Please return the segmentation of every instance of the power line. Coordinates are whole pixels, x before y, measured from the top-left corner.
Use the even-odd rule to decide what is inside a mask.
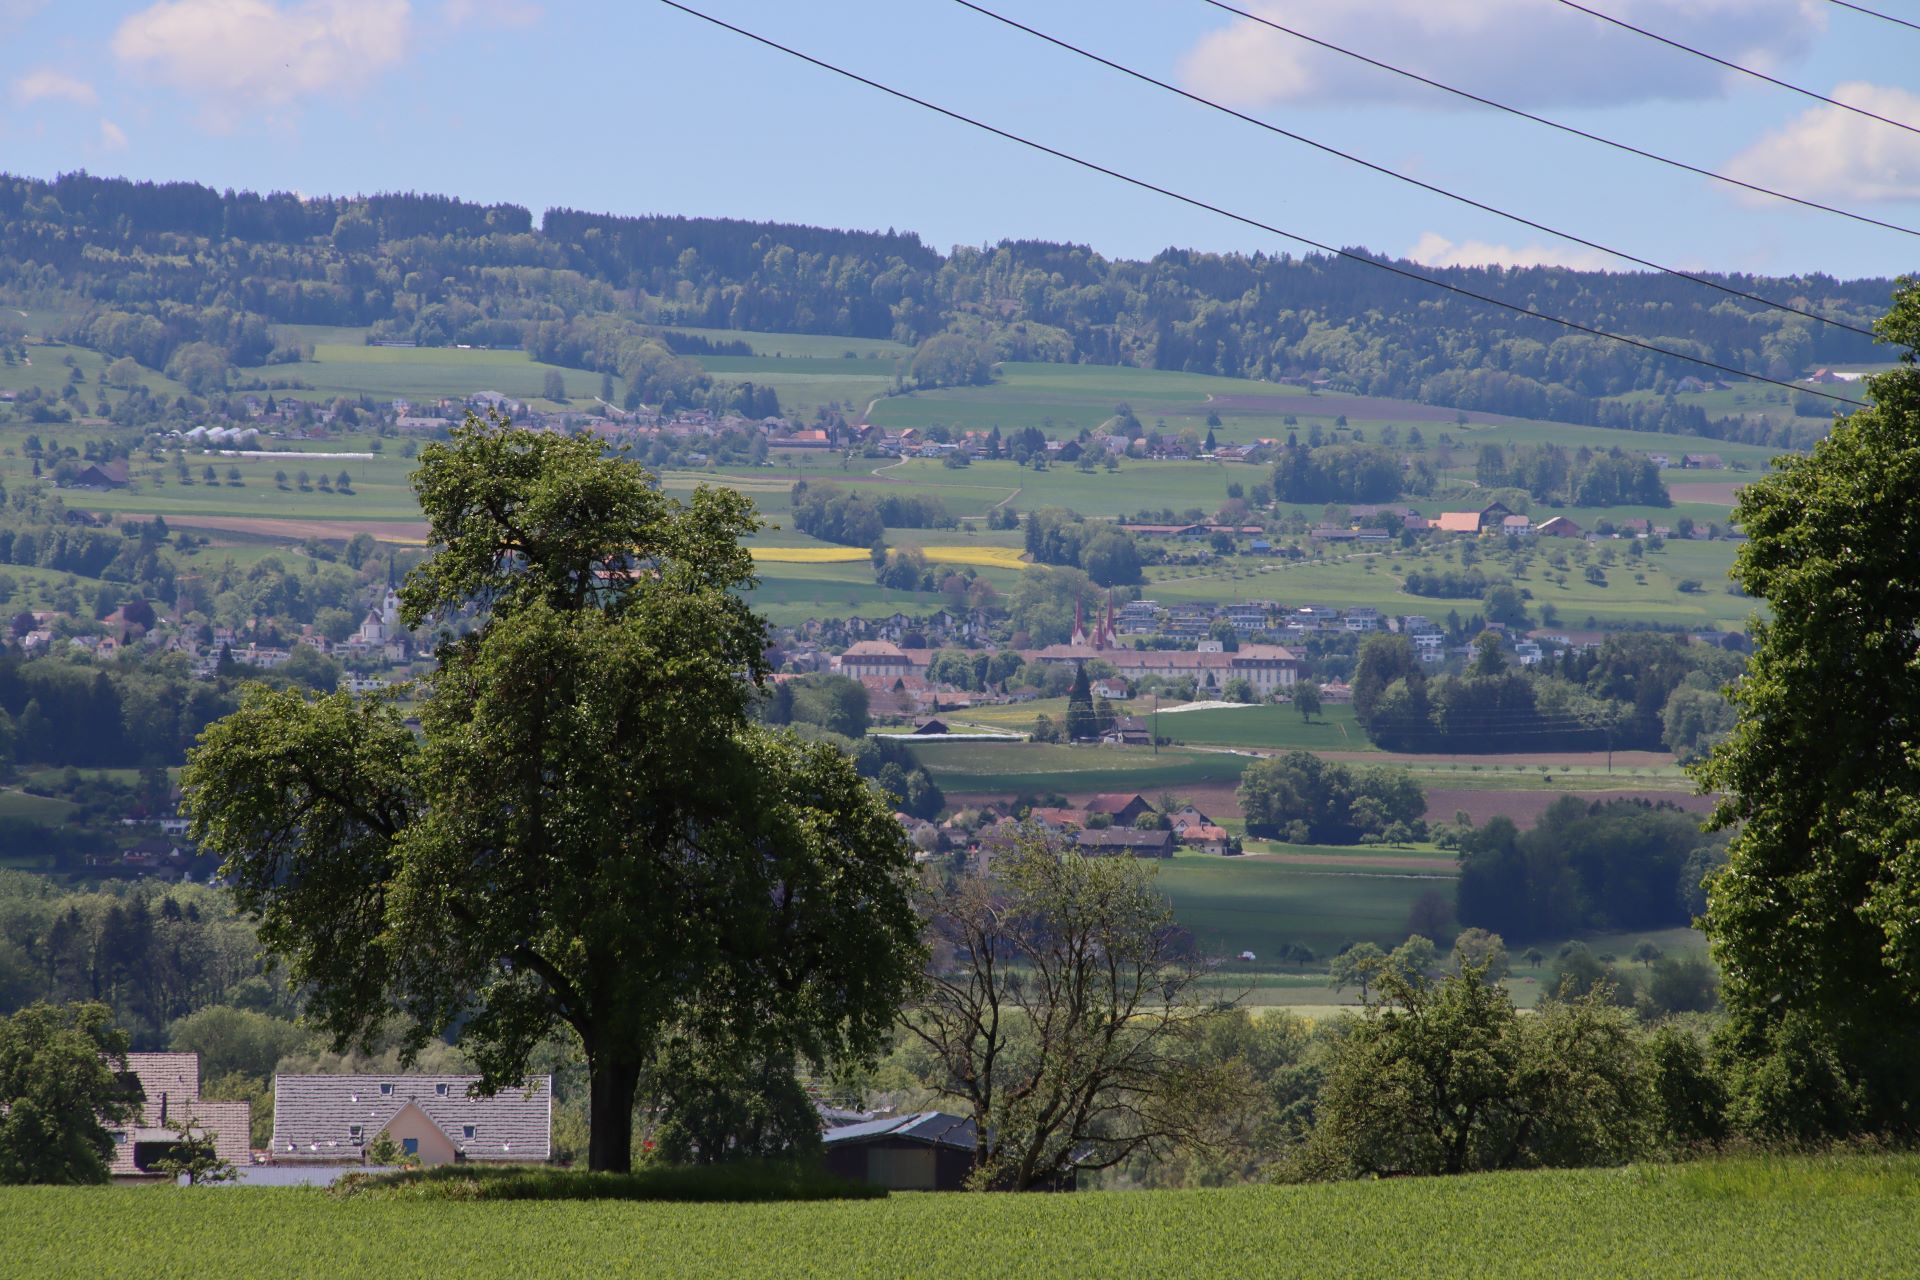
[[[1308,34],[1221,0],[1202,0],[1209,5],[1303,41],[1460,98],[1619,151],[1758,194],[1907,235],[1920,236],[1920,230],[1802,197],[1792,195],[1578,128],[1433,79]]]
[[[1847,9],[1905,27],[1920,31],[1920,24],[1909,20],[1845,0],[1830,0],[1834,4]]]
[[[1920,134],[1920,128],[1832,98],[1801,86],[1744,66],[1590,8],[1573,0],[1556,0],[1560,4],[1655,41],[1737,72],[1820,102],[1825,103],[1912,133]]]
[[[1051,35],[969,0],[954,0],[963,7],[1128,76],[1277,135],[1421,189],[1536,230],[1705,287],[1773,309],[1807,318],[1870,338],[1877,336],[1869,329],[1758,295],[1690,272],[1673,268],[1525,217],[1425,181],[1242,112]]]
[[[803,52],[674,0],[659,0],[663,4],[759,44],[921,108],[1074,165],[1320,251],[1521,315],[1747,380],[1860,408],[1868,407],[1865,402],[1754,373],[1542,312],[1412,271],[1394,264],[1327,244],[1111,168],[952,110]]]

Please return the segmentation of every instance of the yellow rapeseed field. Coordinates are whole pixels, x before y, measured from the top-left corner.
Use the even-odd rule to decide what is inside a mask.
[[[1022,552],[1018,548],[1003,546],[929,546],[922,549],[928,560],[933,562],[999,568],[1023,569],[1029,563],[1021,559]]]
[[[819,564],[864,561],[869,558],[869,552],[858,548],[824,547],[769,547],[755,546],[750,549],[756,561],[771,563]]]

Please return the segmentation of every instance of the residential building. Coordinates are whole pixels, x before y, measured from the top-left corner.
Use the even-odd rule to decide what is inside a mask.
[[[211,1133],[217,1157],[240,1166],[250,1161],[250,1103],[201,1099],[199,1062],[197,1053],[129,1053],[119,1076],[127,1093],[138,1100],[139,1111],[128,1124],[108,1128],[113,1144],[109,1173],[117,1179],[159,1177],[152,1164],[174,1152],[178,1137],[177,1129],[185,1120],[202,1133]]]
[[[505,1089],[491,1097],[469,1096],[481,1079],[473,1075],[325,1075],[277,1074],[274,1080],[274,1127],[270,1158],[277,1163],[359,1163],[383,1131],[406,1153],[431,1166],[460,1160],[501,1163],[539,1163],[551,1156],[551,1076],[535,1076],[523,1087]]]
[[[887,641],[862,640],[851,645],[839,656],[838,673],[861,680],[867,677],[901,677],[915,674],[913,661],[900,646]]]

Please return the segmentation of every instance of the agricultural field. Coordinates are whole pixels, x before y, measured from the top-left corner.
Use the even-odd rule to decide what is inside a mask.
[[[1905,1273],[1920,1250],[1920,1163],[1910,1156],[1721,1159],[1691,1163],[1285,1187],[1067,1195],[898,1194],[883,1199],[729,1204],[598,1201],[457,1202],[339,1197],[308,1189],[8,1188],[0,1192],[9,1270],[35,1276],[116,1274],[136,1255],[144,1275],[187,1275],[559,1277],[564,1275],[870,1277],[947,1275],[1187,1277],[1197,1275],[1339,1278],[1417,1273],[1431,1277],[1878,1277]]]
[[[377,397],[461,397],[489,389],[548,408],[567,407],[544,398],[544,381],[549,372],[560,374],[575,405],[590,408],[600,385],[600,374],[536,362],[524,351],[441,348],[398,348],[374,347],[352,342],[315,342],[313,360],[277,368],[280,376],[297,378],[311,390],[292,392],[296,398],[310,399],[367,394]]]
[[[1226,753],[1163,749],[1157,754],[1145,747],[1104,747],[1008,742],[968,743],[933,742],[914,745],[915,754],[945,792],[995,795],[1137,791],[1155,799],[1164,790],[1184,790],[1197,784],[1236,785],[1247,761]]]
[[[1436,893],[1451,907],[1455,871],[1449,854],[1433,850],[1403,851],[1393,859],[1366,848],[1294,846],[1290,855],[1247,855],[1236,858],[1183,854],[1158,865],[1157,884],[1171,900],[1176,917],[1206,954],[1231,957],[1249,949],[1259,958],[1255,966],[1272,969],[1282,949],[1290,944],[1306,945],[1319,957],[1328,957],[1356,941],[1373,941],[1387,947],[1397,943],[1410,933],[1409,918],[1417,901]]]
[[[313,520],[334,523],[417,521],[420,515],[409,481],[415,463],[398,455],[398,446],[385,442],[395,452],[376,456],[350,456],[367,451],[364,437],[359,450],[293,449],[249,456],[222,453],[187,452],[182,459],[190,482],[183,482],[171,454],[159,463],[139,454],[130,463],[130,488],[110,491],[65,491],[62,496],[69,506],[119,517],[163,515],[169,519],[207,516],[267,520]],[[32,461],[19,454],[13,429],[4,434],[12,454],[0,453],[0,483],[11,484],[30,477]],[[317,483],[324,476],[331,487],[342,469],[352,478],[352,492],[322,490]],[[42,429],[43,438],[57,438],[75,428]],[[275,475],[286,472],[287,488],[280,488]],[[298,475],[308,473],[308,488],[301,489]],[[204,478],[207,467],[215,469],[212,483]]]

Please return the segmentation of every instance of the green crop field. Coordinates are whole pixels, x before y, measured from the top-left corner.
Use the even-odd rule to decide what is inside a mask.
[[[236,457],[187,451],[184,458],[192,484],[181,484],[173,461],[153,462],[140,455],[131,464],[132,485],[124,490],[66,492],[63,496],[68,505],[91,511],[108,511],[116,515],[208,516],[333,521],[413,521],[420,517],[409,479],[415,463],[402,457],[342,458],[335,452],[302,449],[258,457]],[[0,482],[11,483],[30,475],[31,459],[0,456]],[[321,475],[333,481],[342,469],[353,479],[353,493],[324,492],[316,486]],[[296,485],[299,471],[308,471],[311,488],[302,492]],[[278,489],[274,476],[283,470],[289,476],[289,489]],[[236,486],[226,479],[229,468],[238,468],[242,482]],[[203,479],[206,466],[213,466],[217,478],[211,485]]]
[[[553,1277],[590,1275],[662,1277],[1055,1277],[1489,1277],[1881,1277],[1910,1274],[1920,1251],[1920,1162],[1904,1156],[1741,1160],[1307,1186],[1051,1195],[897,1194],[885,1199],[734,1204],[599,1201],[463,1202],[338,1197],[308,1189],[9,1188],[0,1191],[6,1273],[23,1276],[222,1276]]]
[[[1417,899],[1435,891],[1451,902],[1454,876],[1448,871],[1414,868],[1395,870],[1369,865],[1365,869],[1303,865],[1262,859],[1183,855],[1159,864],[1157,884],[1173,903],[1175,917],[1192,932],[1202,949],[1210,954],[1231,956],[1248,949],[1270,964],[1286,944],[1303,944],[1320,956],[1330,956],[1351,943],[1370,940],[1389,947],[1409,935],[1408,918]],[[1376,858],[1370,850],[1297,846],[1297,852],[1356,858],[1364,854]],[[1446,857],[1428,852],[1427,861]]]
[[[1350,704],[1328,704],[1308,723],[1295,708],[1284,705],[1262,705],[1231,709],[1184,711],[1159,717],[1157,733],[1181,743],[1274,749],[1370,751],[1375,749],[1355,722]],[[1151,707],[1134,704],[1134,714],[1146,714]]]
[[[584,401],[598,390],[599,374],[540,363],[523,351],[440,348],[384,348],[352,343],[315,343],[313,361],[283,367],[283,376],[294,377],[309,385],[312,391],[292,393],[303,398],[364,394],[413,397],[464,396],[487,389],[521,399],[539,400],[543,396],[545,375],[555,371],[567,382],[569,394]]]
[[[1010,742],[986,743],[916,743],[914,752],[945,792],[1020,793],[1137,791],[1157,796],[1161,790],[1205,783],[1236,785],[1247,761],[1231,755],[1162,749],[1157,755],[1147,748],[1072,746]]]

